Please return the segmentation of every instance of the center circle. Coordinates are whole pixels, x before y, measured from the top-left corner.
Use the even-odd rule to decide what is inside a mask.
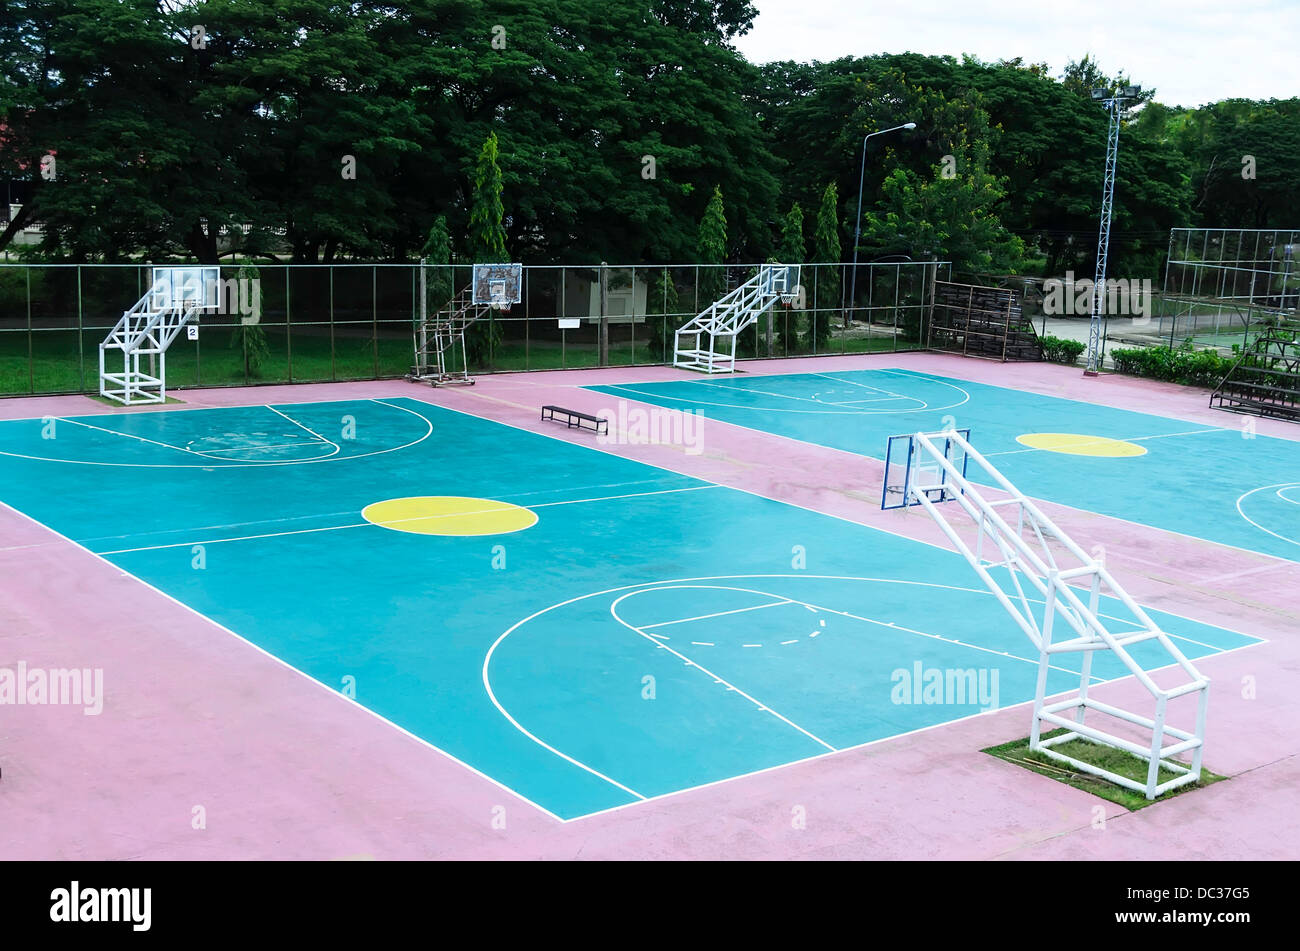
[[[1031,448],[1073,455],[1101,457],[1132,457],[1146,454],[1146,448],[1131,442],[1092,435],[1065,433],[1029,433],[1017,437],[1017,442]]]
[[[391,499],[370,504],[362,510],[362,517],[371,523],[393,530],[417,534],[447,536],[478,536],[511,533],[532,527],[538,520],[537,514],[530,509],[497,500],[454,496],[428,496]]]

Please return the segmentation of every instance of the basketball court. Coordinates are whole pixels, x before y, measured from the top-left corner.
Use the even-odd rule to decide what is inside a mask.
[[[1031,698],[1038,662],[993,597],[964,577],[960,558],[935,546],[414,399],[394,398],[7,420],[0,424],[0,473],[6,504],[329,689],[344,691],[368,712],[464,763],[559,819],[569,820],[1020,704]],[[850,376],[773,376],[743,393],[846,411],[870,385]],[[899,702],[896,686],[916,669],[975,670],[984,687],[953,703]],[[1260,638],[1173,614],[1154,612],[1191,658],[1249,647]],[[889,373],[887,402],[947,401],[930,413],[968,404],[969,389],[923,377]],[[127,474],[147,481],[153,505],[125,504],[120,487]],[[1112,658],[1102,658],[1090,675],[1099,684],[1127,674]],[[1052,667],[1051,684],[1063,688],[1079,671]],[[710,522],[728,526],[719,538],[691,531]]]
[[[880,369],[597,386],[599,392],[681,410],[698,411],[710,418],[880,460],[889,435],[969,426],[982,453],[1029,495],[1075,508],[1286,559],[1300,561],[1300,443],[1256,433],[1252,418],[1219,413],[1220,425],[1189,426],[1184,420],[906,370]]]
[[[55,578],[117,681],[192,682],[220,706],[269,703],[256,685],[288,676],[314,689],[260,728],[253,747],[334,725],[296,747],[326,775],[361,746],[385,751],[382,770],[448,761],[434,795],[484,815],[507,802],[616,851],[621,819],[642,810],[654,827],[696,815],[719,795],[811,799],[842,815],[855,811],[836,772],[877,762],[872,786],[902,807],[914,785],[889,758],[966,735],[955,761],[977,756],[978,802],[1014,787],[1042,805],[1092,798],[1034,777],[978,760],[977,747],[1025,735],[1040,658],[991,593],[917,510],[880,511],[886,441],[900,432],[969,427],[971,442],[1088,543],[1097,539],[1142,606],[1216,686],[1206,765],[1221,772],[1262,767],[1291,741],[1248,729],[1262,710],[1281,717],[1291,701],[1274,693],[1254,707],[1237,697],[1239,672],[1284,683],[1297,546],[1300,445],[1274,420],[1245,435],[1231,414],[1163,415],[1182,398],[1175,388],[1122,382],[1151,393],[1152,415],[1044,391],[1070,389],[1052,367],[1026,368],[1043,379],[1019,390],[951,374],[955,366],[993,375],[995,366],[922,355],[863,368],[861,358],[751,364],[734,378],[683,380],[671,369],[550,373],[482,378],[474,388],[424,390],[401,383],[284,387],[193,393],[189,403],[113,413],[78,396],[23,402],[43,413],[0,421],[0,470],[5,522],[24,542],[1,551],[13,586],[29,558],[56,558]],[[618,405],[699,410],[703,453],[539,423],[535,406],[554,399],[615,419]],[[1107,697],[1132,694],[1130,671],[1103,654],[1083,678]],[[154,754],[119,720],[95,755],[153,764]],[[186,742],[187,705],[174,699],[156,720],[162,749]],[[198,656],[217,650],[245,670],[228,690],[211,682]],[[1048,665],[1048,693],[1080,681],[1079,655],[1061,655]],[[128,767],[96,778],[106,794],[128,795],[138,773]],[[263,790],[288,782],[256,755],[256,783]],[[982,833],[960,841],[969,855],[1003,847]],[[921,688],[934,670],[949,678],[941,697]],[[122,643],[121,631],[141,631],[147,654]],[[1152,644],[1131,651],[1143,665],[1160,665]],[[556,842],[530,819],[527,843]],[[1103,596],[1098,615],[1118,620],[1121,606]],[[1259,581],[1250,604],[1240,600],[1240,578]],[[157,819],[137,814],[126,824],[149,828]],[[384,842],[394,827],[381,823],[369,832]]]

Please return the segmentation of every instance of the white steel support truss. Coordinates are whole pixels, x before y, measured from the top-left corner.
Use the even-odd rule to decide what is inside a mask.
[[[676,331],[673,366],[711,373],[734,373],[736,342],[738,334],[753,324],[779,300],[789,300],[795,295],[798,283],[798,265],[762,265],[755,276],[714,302],[709,307]]]
[[[959,432],[914,434],[916,464],[943,470],[950,491],[936,499],[920,479],[908,491],[909,501],[925,509],[1035,647],[1039,657],[1029,749],[1142,794],[1148,799],[1200,779],[1209,682],[1106,569],[1102,561],[1088,554],[971,446]],[[1089,695],[1092,655],[1098,651],[1110,651],[1152,698],[1151,717],[1100,701]],[[1147,762],[1146,782],[1138,782],[1065,754],[1053,748],[1080,738],[1127,751]],[[1080,653],[1079,687],[1048,703],[1047,682],[1054,659]],[[1196,698],[1195,725],[1190,731],[1169,724],[1171,702],[1187,695]],[[953,461],[954,446],[983,471],[981,478],[1007,494],[991,501],[988,488],[971,482]],[[1153,642],[1163,649],[1166,660],[1157,666],[1142,666],[1129,650],[1134,645]],[[978,532],[973,545],[947,517],[954,503],[969,520],[962,527]],[[1109,719],[1104,724],[1123,730],[1123,736],[1084,719],[1089,711]],[[1065,728],[1065,734],[1048,739],[1042,737],[1043,726]],[[1098,608],[1103,594],[1118,602],[1103,615]],[[1173,686],[1160,686],[1151,674],[1162,669],[1162,681],[1178,680]],[[1190,765],[1173,759],[1180,754],[1190,754]],[[1176,775],[1160,782],[1161,768]],[[1122,622],[1111,616],[1124,613]]]
[[[162,403],[166,401],[166,352],[181,330],[204,311],[215,307],[217,268],[177,269],[156,269],[151,287],[132,308],[126,311],[99,347],[100,395],[128,405]],[[122,370],[109,369],[110,351],[121,354]],[[141,366],[142,358],[147,361],[148,371]]]

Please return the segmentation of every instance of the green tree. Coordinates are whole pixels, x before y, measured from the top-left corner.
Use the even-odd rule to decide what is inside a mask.
[[[782,236],[778,255],[781,263],[796,264],[801,264],[806,253],[805,248],[803,230],[803,212],[798,202],[794,202],[782,222]]]
[[[256,266],[244,265],[238,269],[236,277],[240,302],[250,301],[253,313],[240,315],[240,322],[234,326],[229,348],[241,350],[245,379],[259,378],[264,361],[271,355],[265,330],[261,325],[260,271]]]
[[[647,307],[648,315],[647,326],[655,360],[671,361],[674,350],[676,329],[689,318],[680,313],[681,309],[677,287],[667,267],[658,269],[648,292]]]
[[[838,215],[838,187],[832,180],[823,190],[814,230],[815,260],[824,265],[816,269],[815,291],[808,335],[808,346],[816,352],[824,352],[829,342],[833,317],[840,312],[841,276],[840,272],[841,248]]]
[[[989,123],[977,93],[963,92],[954,98],[934,103],[936,125],[949,131],[939,137],[938,148],[946,158],[924,175],[897,168],[885,179],[881,201],[865,213],[861,247],[871,254],[905,254],[915,260],[937,259],[951,261],[954,272],[1009,272],[1019,267],[1023,254],[1023,242],[1004,227],[995,212],[1005,195],[1000,181],[990,170]]]
[[[806,253],[803,231],[803,213],[799,202],[794,202],[783,220],[778,264],[802,264]],[[798,351],[803,333],[802,312],[781,306],[776,313],[776,323],[777,329],[776,350],[778,354],[789,354]]]
[[[505,244],[505,237],[502,174],[498,163],[499,151],[497,136],[494,132],[488,135],[477,155],[469,222],[469,248],[474,263],[499,263],[508,261]],[[466,331],[465,340],[468,362],[479,366],[489,365],[504,336],[495,311],[491,309],[486,316],[473,323]]]
[[[469,250],[474,263],[497,263],[507,261],[504,216],[502,173],[498,163],[499,147],[497,135],[489,133],[478,154],[475,169],[469,220]]]
[[[724,265],[727,249],[727,222],[721,188],[716,185],[699,225],[696,247],[696,259],[702,265]],[[701,269],[699,279],[699,296],[702,307],[722,296],[725,290],[725,267],[714,266]]]
[[[454,294],[451,268],[451,240],[445,215],[438,215],[430,228],[420,254],[428,268],[426,272],[426,286],[427,304],[431,312],[444,307]]]

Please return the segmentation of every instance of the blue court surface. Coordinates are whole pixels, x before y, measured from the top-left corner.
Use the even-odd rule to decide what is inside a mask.
[[[1147,414],[899,369],[877,369],[588,387],[604,394],[680,410],[698,410],[702,416],[882,460],[889,435],[939,430],[947,425],[972,429],[971,443],[1028,496],[1286,559],[1300,561],[1300,442],[1255,435],[1246,428],[1249,418],[1224,414],[1223,427],[1209,427]],[[1063,435],[1079,437],[1073,443],[1037,438]],[[1034,441],[1054,445],[1055,449],[1033,448]]]
[[[567,820],[1031,700],[1038,658],[960,558],[939,548],[408,398],[0,421],[0,499],[224,626],[332,690],[355,690],[356,702]],[[1036,399],[998,424],[983,389],[962,393],[939,381],[905,379],[909,390],[949,405],[929,410],[972,421],[984,446],[1004,441],[1035,406],[1128,436],[1158,433],[1161,420]],[[1192,659],[1254,643],[1253,637],[1152,611]],[[1026,479],[1080,496],[1094,491],[1075,463],[1034,454],[1044,469],[1018,462]],[[854,448],[864,450],[920,417],[854,418]],[[933,670],[968,672],[971,691],[932,696],[917,684]],[[853,397],[857,383],[833,378],[819,382],[821,397]],[[105,636],[112,636],[113,617],[148,608],[142,604],[104,605]],[[1178,483],[1157,490],[1172,507],[1201,489]],[[1096,658],[1096,680],[1124,673],[1109,655]],[[1052,671],[1052,691],[1078,684],[1064,666]],[[1160,469],[1133,482],[1143,492]],[[1222,471],[1245,474],[1241,460]]]

